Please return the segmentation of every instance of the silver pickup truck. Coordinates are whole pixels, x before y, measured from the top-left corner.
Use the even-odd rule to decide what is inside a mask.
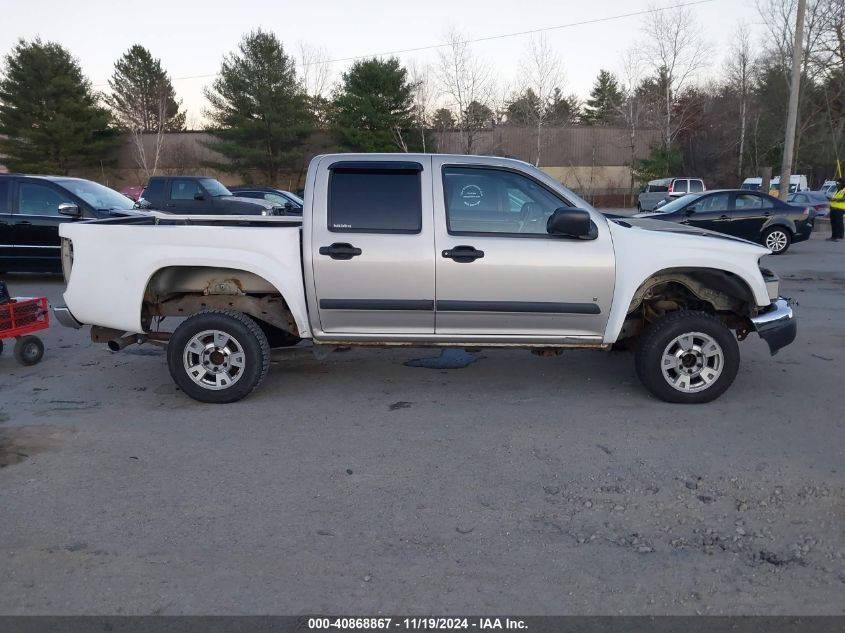
[[[223,403],[237,401],[254,391],[268,370],[271,348],[311,339],[316,354],[338,346],[426,346],[530,348],[543,350],[627,348],[635,352],[635,368],[645,387],[662,400],[683,403],[707,402],[721,395],[736,378],[739,362],[738,340],[756,331],[774,352],[794,340],[797,324],[788,300],[778,297],[778,278],[758,266],[767,249],[750,242],[659,221],[607,217],[541,171],[521,161],[493,157],[401,154],[402,155],[317,155],[309,166],[302,217],[180,216],[155,212],[145,217],[66,224],[62,226],[66,305],[55,310],[60,322],[73,327],[92,324],[92,337],[115,350],[140,341],[166,344],[170,374],[183,391],[199,401]],[[172,333],[165,328],[171,317],[179,317]]]

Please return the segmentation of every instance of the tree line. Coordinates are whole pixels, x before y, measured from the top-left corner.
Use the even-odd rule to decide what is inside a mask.
[[[449,31],[433,65],[403,64],[396,57],[358,59],[331,86],[327,51],[301,44],[297,56],[271,32],[259,29],[244,35],[235,50],[225,56],[215,79],[203,90],[207,105],[203,111],[211,137],[206,145],[226,159],[206,166],[267,183],[278,183],[281,173],[302,166],[307,141],[316,130],[326,133],[339,149],[362,152],[436,151],[436,132],[450,131],[459,137],[461,152],[475,153],[481,131],[499,126],[521,126],[534,140],[531,161],[540,166],[548,139],[545,128],[569,125],[613,126],[622,129],[631,153],[632,183],[672,174],[700,175],[713,184],[735,185],[739,179],[780,163],[788,93],[795,0],[756,0],[767,29],[763,40],[755,43],[745,27],[737,25],[722,66],[712,65],[713,52],[687,7],[651,11],[642,21],[637,46],[622,53],[617,72],[601,69],[586,100],[565,92],[564,63],[548,36],[531,37],[520,62],[518,82],[504,85],[458,30]],[[168,131],[185,130],[187,117],[166,70],[145,46],[133,45],[115,63],[107,95],[95,90],[72,55],[60,43],[22,40],[3,59],[0,78],[0,153],[11,170],[60,174],[110,162],[122,135],[129,135],[137,164],[147,177],[159,170]],[[845,123],[845,4],[840,0],[809,0],[794,171],[813,174],[819,179],[833,175]],[[660,140],[644,160],[636,157],[637,135],[644,127],[660,130]],[[709,67],[711,80],[701,81],[702,72]]]

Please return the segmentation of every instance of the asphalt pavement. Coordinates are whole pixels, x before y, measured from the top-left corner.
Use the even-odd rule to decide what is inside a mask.
[[[353,350],[274,363],[263,386],[247,400],[227,406],[201,405],[178,392],[168,374],[162,350],[144,345],[113,353],[89,341],[87,333],[54,326],[43,336],[47,351],[41,364],[23,369],[5,350],[0,365],[0,614],[193,614],[407,613],[422,614],[843,614],[845,610],[845,326],[845,244],[814,239],[764,263],[782,276],[782,291],[798,299],[799,337],[773,358],[755,334],[741,344],[742,366],[734,386],[715,403],[685,407],[658,402],[639,385],[628,353],[575,351],[548,359],[522,351],[487,351],[431,363],[432,350]],[[56,276],[8,275],[11,293],[60,299],[63,283]]]

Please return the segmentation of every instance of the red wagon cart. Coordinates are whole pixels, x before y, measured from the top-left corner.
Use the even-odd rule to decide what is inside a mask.
[[[40,361],[44,353],[44,346],[41,340],[32,333],[49,328],[49,314],[47,297],[38,298],[15,298],[6,303],[0,303],[0,354],[3,349],[3,340],[15,338],[14,355],[17,361],[24,365],[34,365]]]

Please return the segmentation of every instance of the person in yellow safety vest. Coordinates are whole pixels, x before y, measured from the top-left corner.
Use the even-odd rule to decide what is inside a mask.
[[[843,222],[843,217],[845,214],[845,178],[839,178],[837,181],[837,190],[830,202],[830,219],[832,235],[826,240],[835,242],[845,239],[845,226]]]

